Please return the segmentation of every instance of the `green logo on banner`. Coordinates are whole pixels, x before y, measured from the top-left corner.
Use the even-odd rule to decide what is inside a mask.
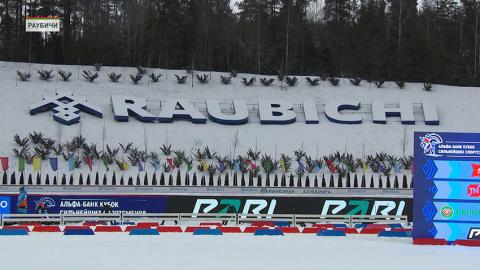
[[[445,218],[451,218],[453,216],[454,212],[453,208],[451,208],[451,207],[447,205],[447,206],[442,207],[441,210],[441,215]]]

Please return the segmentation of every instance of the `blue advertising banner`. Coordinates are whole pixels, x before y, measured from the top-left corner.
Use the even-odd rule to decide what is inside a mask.
[[[480,239],[480,133],[448,133],[414,132],[414,164],[413,219],[414,223],[413,238],[436,238],[450,241],[470,239]]]
[[[28,213],[37,213],[39,204],[43,204],[48,213],[66,213],[79,214],[84,213],[88,214],[93,213],[100,213],[107,210],[116,213],[122,212],[125,213],[162,213],[166,212],[167,206],[167,196],[147,196],[149,197],[130,195],[103,195],[99,196],[91,195],[28,195]]]
[[[383,197],[379,198],[375,197],[276,197],[267,196],[263,197],[255,196],[185,196],[165,195],[87,194],[72,194],[68,195],[54,194],[27,194],[27,213],[37,213],[41,210],[46,209],[48,213],[100,213],[106,211],[130,213],[239,213],[252,214],[256,213],[265,214],[290,214],[294,213],[301,214],[340,215],[406,215],[410,222],[412,218],[412,198]],[[4,203],[11,213],[20,213],[17,204],[19,195],[9,194],[4,197],[12,203]]]

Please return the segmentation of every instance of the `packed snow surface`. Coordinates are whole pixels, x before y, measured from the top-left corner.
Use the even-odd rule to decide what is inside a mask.
[[[330,270],[341,269],[395,270],[416,269],[470,269],[478,254],[478,248],[454,246],[413,246],[410,239],[392,239],[361,235],[342,237],[319,237],[311,235],[260,236],[246,235],[194,236],[187,234],[162,234],[158,236],[131,236],[121,233],[104,233],[93,236],[64,236],[60,234],[44,233],[33,233],[24,237],[2,237],[0,241],[2,248],[0,254],[2,269],[30,270],[35,269],[66,269],[70,270],[99,269],[197,269],[226,269],[230,270],[261,269],[326,269]]]

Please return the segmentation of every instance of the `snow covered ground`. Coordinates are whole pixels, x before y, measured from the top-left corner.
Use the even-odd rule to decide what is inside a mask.
[[[370,269],[394,270],[417,269],[470,269],[478,256],[479,249],[456,246],[413,246],[410,239],[389,239],[363,235],[350,235],[346,237],[320,237],[309,235],[266,236],[262,237],[249,235],[197,236],[185,234],[164,234],[157,236],[131,236],[121,233],[105,233],[92,236],[65,236],[58,234],[33,233],[24,237],[1,237],[0,242],[0,262],[3,269],[29,270],[34,269],[67,269],[71,270],[96,269],[197,269],[227,269],[231,270],[260,269]]]
[[[212,80],[203,86],[195,80],[192,88],[190,78],[186,85],[178,85],[173,74],[186,75],[184,69],[179,71],[156,69],[150,70],[163,75],[158,83],[152,84],[145,78],[136,86],[130,81],[129,74],[137,73],[135,68],[117,67],[103,67],[97,80],[93,83],[87,82],[81,75],[82,70],[93,70],[93,66],[63,66],[39,64],[0,62],[0,91],[1,95],[0,120],[0,155],[12,157],[11,167],[15,166],[12,150],[14,144],[12,138],[18,132],[22,137],[33,131],[40,131],[52,138],[59,139],[63,142],[78,134],[85,136],[90,143],[96,143],[101,150],[106,144],[113,146],[131,141],[142,149],[159,152],[161,144],[172,144],[174,149],[182,149],[189,153],[195,148],[207,146],[223,155],[233,154],[233,140],[237,131],[239,140],[236,155],[245,153],[250,148],[256,148],[264,153],[277,154],[277,160],[282,152],[292,156],[295,149],[302,148],[313,157],[329,154],[336,151],[352,153],[358,157],[382,151],[399,156],[412,154],[413,132],[425,130],[475,132],[479,131],[480,116],[478,112],[479,88],[442,86],[436,85],[431,92],[423,91],[421,83],[407,83],[406,89],[399,89],[394,82],[388,82],[379,90],[374,84],[363,81],[359,87],[352,86],[347,79],[342,80],[337,88],[326,82],[321,82],[320,86],[312,87],[307,84],[302,76],[296,86],[283,89],[277,79],[270,88],[262,86],[258,81],[262,76],[258,76],[254,87],[245,87],[240,81],[243,76],[249,78],[255,75],[239,74],[229,86],[221,84],[219,77],[222,73],[211,72]],[[224,126],[207,120],[207,124],[193,124],[185,121],[170,123],[142,123],[133,118],[127,123],[114,122],[110,104],[110,95],[132,95],[148,99],[148,107],[153,113],[158,114],[160,101],[173,97],[180,97],[201,105],[207,99],[215,99],[221,102],[230,102],[234,99],[244,99],[249,104],[256,104],[260,98],[286,100],[296,104],[301,104],[302,99],[314,99],[317,104],[348,98],[359,100],[362,104],[361,115],[365,123],[358,125],[345,125],[333,123],[327,120],[323,111],[319,112],[320,124],[307,125],[298,113],[298,122],[288,125],[260,125],[255,113],[251,114],[250,123],[239,126]],[[420,119],[416,125],[403,126],[397,118],[389,119],[386,125],[372,123],[370,100],[375,98],[383,99],[386,103],[396,103],[398,99],[405,98],[419,104],[423,100],[432,100],[437,104],[440,121],[440,126],[425,126],[421,119],[421,112],[414,115]],[[77,95],[85,97],[104,111],[103,119],[82,113],[81,124],[63,126],[52,120],[52,112],[29,116],[29,106],[39,101],[45,96],[52,96],[56,93]],[[50,81],[40,81],[37,69],[53,69],[56,77]],[[70,82],[62,82],[56,72],[59,68],[74,73]],[[30,71],[33,77],[29,82],[22,82],[17,79],[16,70]],[[124,74],[118,83],[111,83],[106,75],[113,71]],[[61,170],[66,164],[60,164]]]

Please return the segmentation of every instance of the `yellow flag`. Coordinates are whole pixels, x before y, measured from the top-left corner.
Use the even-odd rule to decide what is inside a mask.
[[[202,162],[202,166],[204,171],[207,171],[209,167],[208,162],[207,160],[203,160]]]
[[[365,161],[363,159],[362,162],[362,170],[364,175],[366,171],[367,171],[368,167]]]
[[[38,171],[42,170],[41,169],[41,158],[39,157],[34,157],[33,160],[33,168],[35,172]]]
[[[127,162],[123,162],[122,165],[123,170],[128,170],[129,166]]]
[[[285,171],[286,171],[285,168],[285,164],[283,159],[280,159],[279,162],[280,167]]]

